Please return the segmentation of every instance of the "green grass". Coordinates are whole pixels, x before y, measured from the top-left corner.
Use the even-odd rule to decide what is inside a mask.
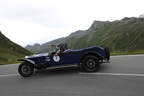
[[[17,59],[20,58],[24,58],[25,55],[31,55],[29,54],[25,53],[27,54],[22,54],[18,52],[12,51],[6,48],[0,48],[0,65],[6,64],[10,64],[17,63]]]
[[[111,52],[111,56],[122,55],[131,55],[144,54],[144,50],[137,50],[139,51],[127,52],[121,52],[119,51]]]
[[[24,58],[24,56],[22,54],[21,56],[17,56],[13,54],[3,53],[5,54],[1,54],[0,59],[0,65],[7,64],[19,63],[17,61],[18,58]]]

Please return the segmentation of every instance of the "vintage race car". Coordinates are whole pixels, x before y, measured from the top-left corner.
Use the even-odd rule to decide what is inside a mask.
[[[24,62],[20,64],[18,68],[18,72],[21,76],[26,77],[28,77],[32,75],[35,71],[34,69],[41,70],[43,69],[64,67],[74,65],[78,65],[79,68],[86,72],[94,72],[98,71],[99,68],[101,63],[104,62],[109,62],[110,58],[110,52],[109,48],[104,48],[97,46],[93,46],[91,47],[85,48],[77,50],[70,50],[70,49],[59,54],[60,55],[55,55],[55,52],[47,53],[38,54],[30,56],[27,56],[23,59],[18,59],[18,61],[22,61]]]

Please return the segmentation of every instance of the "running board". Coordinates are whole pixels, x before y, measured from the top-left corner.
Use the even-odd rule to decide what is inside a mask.
[[[66,65],[62,66],[50,67],[46,68],[46,70],[50,69],[54,69],[65,68],[74,67],[78,67],[78,64],[74,64],[70,65]]]

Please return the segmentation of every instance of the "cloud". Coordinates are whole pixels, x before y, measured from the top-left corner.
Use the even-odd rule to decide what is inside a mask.
[[[91,24],[94,20],[113,20],[120,19],[124,17],[138,16],[143,13],[144,9],[143,5],[144,1],[142,0],[1,0],[0,3],[0,27],[3,33],[15,42],[21,45],[31,44],[39,42],[40,43],[46,42],[60,37],[66,36],[72,32],[81,29],[83,30],[88,29]]]
[[[0,23],[0,27],[3,33],[4,34],[8,37],[13,41],[15,41],[15,42],[24,46],[28,45],[26,44],[42,43],[47,42],[49,41],[57,38],[66,36],[70,34],[70,29],[64,28],[50,28],[43,26],[42,26],[39,24],[34,24],[30,22],[29,23],[27,22],[16,21],[14,20],[15,21],[0,20],[1,24]]]

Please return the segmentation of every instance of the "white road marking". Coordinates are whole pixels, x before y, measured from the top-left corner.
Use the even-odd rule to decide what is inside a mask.
[[[86,74],[99,75],[105,75],[118,76],[137,76],[144,77],[144,74],[132,74],[120,73],[79,73],[82,74]]]
[[[4,75],[0,75],[0,77],[4,77],[11,76],[18,76],[18,74],[2,74]]]
[[[109,56],[112,57],[125,57],[138,56],[144,56],[144,54],[140,54],[136,55],[121,55]]]
[[[87,75],[103,75],[116,76],[135,76],[144,77],[144,74],[134,74],[120,73],[80,73],[78,74]],[[5,75],[0,75],[0,77],[4,77],[13,76],[19,76],[19,74],[3,74]]]

